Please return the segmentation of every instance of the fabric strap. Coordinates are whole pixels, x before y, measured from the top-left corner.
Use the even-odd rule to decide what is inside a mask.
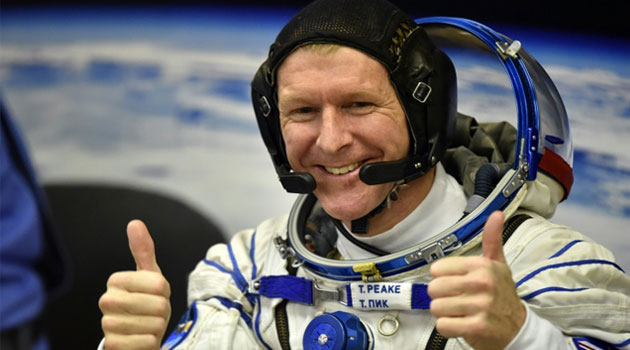
[[[264,276],[259,280],[260,284],[258,291],[259,294],[269,298],[280,298],[311,305],[313,304],[313,285],[312,281],[304,278],[288,275],[281,275],[277,276]]]
[[[427,284],[405,282],[401,283],[389,282],[376,282],[372,283],[354,282],[345,285],[338,289],[320,289],[309,279],[288,275],[277,275],[275,276],[264,276],[254,282],[258,285],[253,292],[269,298],[279,298],[312,305],[319,300],[334,300],[356,309],[369,310],[396,310],[429,309],[431,300],[427,292]]]

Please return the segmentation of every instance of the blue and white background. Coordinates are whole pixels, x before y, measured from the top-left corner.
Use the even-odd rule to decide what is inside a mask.
[[[282,10],[215,7],[161,8],[26,8],[3,11],[0,23],[0,96],[26,137],[39,176],[44,183],[108,183],[127,184],[163,193],[187,202],[216,222],[227,235],[255,225],[262,220],[288,211],[295,196],[283,192],[257,130],[249,96],[249,83],[277,32],[295,11]],[[486,24],[520,42],[545,67],[560,91],[570,118],[573,135],[575,183],[570,198],[560,205],[553,221],[568,224],[612,249],[625,271],[630,271],[630,63],[630,43],[624,38],[546,30],[530,27]],[[460,110],[475,116],[515,114],[508,80],[481,66],[469,64],[459,72]]]

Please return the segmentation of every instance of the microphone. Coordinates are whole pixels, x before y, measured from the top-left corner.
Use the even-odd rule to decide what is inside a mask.
[[[426,161],[426,157],[416,156],[412,156],[400,160],[384,162],[371,163],[362,166],[359,173],[360,180],[369,185],[375,185],[402,180],[409,181],[418,177],[426,173],[433,165]],[[286,192],[306,194],[311,193],[316,187],[316,182],[311,174],[304,172],[291,172],[285,166],[281,166],[276,169],[281,183]]]
[[[279,175],[279,179],[284,189],[288,192],[292,193],[296,193],[307,194],[312,192],[316,187],[316,182],[311,174],[303,172],[291,172],[287,170],[285,166],[281,166],[277,168],[277,172]]]
[[[360,179],[365,183],[369,185],[375,185],[402,180],[409,181],[427,173],[425,172],[433,166],[426,159],[426,157],[416,156],[412,156],[400,160],[383,162],[372,163],[364,165],[360,170],[359,175]]]

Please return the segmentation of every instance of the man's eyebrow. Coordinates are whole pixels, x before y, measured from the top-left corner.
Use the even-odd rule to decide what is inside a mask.
[[[278,94],[278,107],[283,106],[297,104],[301,104],[307,102],[308,96],[307,96],[303,94],[292,94],[280,96],[282,95]]]
[[[356,89],[343,95],[347,98],[352,99],[371,97],[378,97],[382,95],[383,93],[384,92],[380,89]]]

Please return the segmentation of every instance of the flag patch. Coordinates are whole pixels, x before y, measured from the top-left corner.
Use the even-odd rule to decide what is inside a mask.
[[[193,302],[192,304],[182,317],[179,322],[175,330],[171,333],[162,346],[159,350],[169,350],[173,349],[183,341],[187,337],[195,323],[197,319],[197,309],[196,302]]]

